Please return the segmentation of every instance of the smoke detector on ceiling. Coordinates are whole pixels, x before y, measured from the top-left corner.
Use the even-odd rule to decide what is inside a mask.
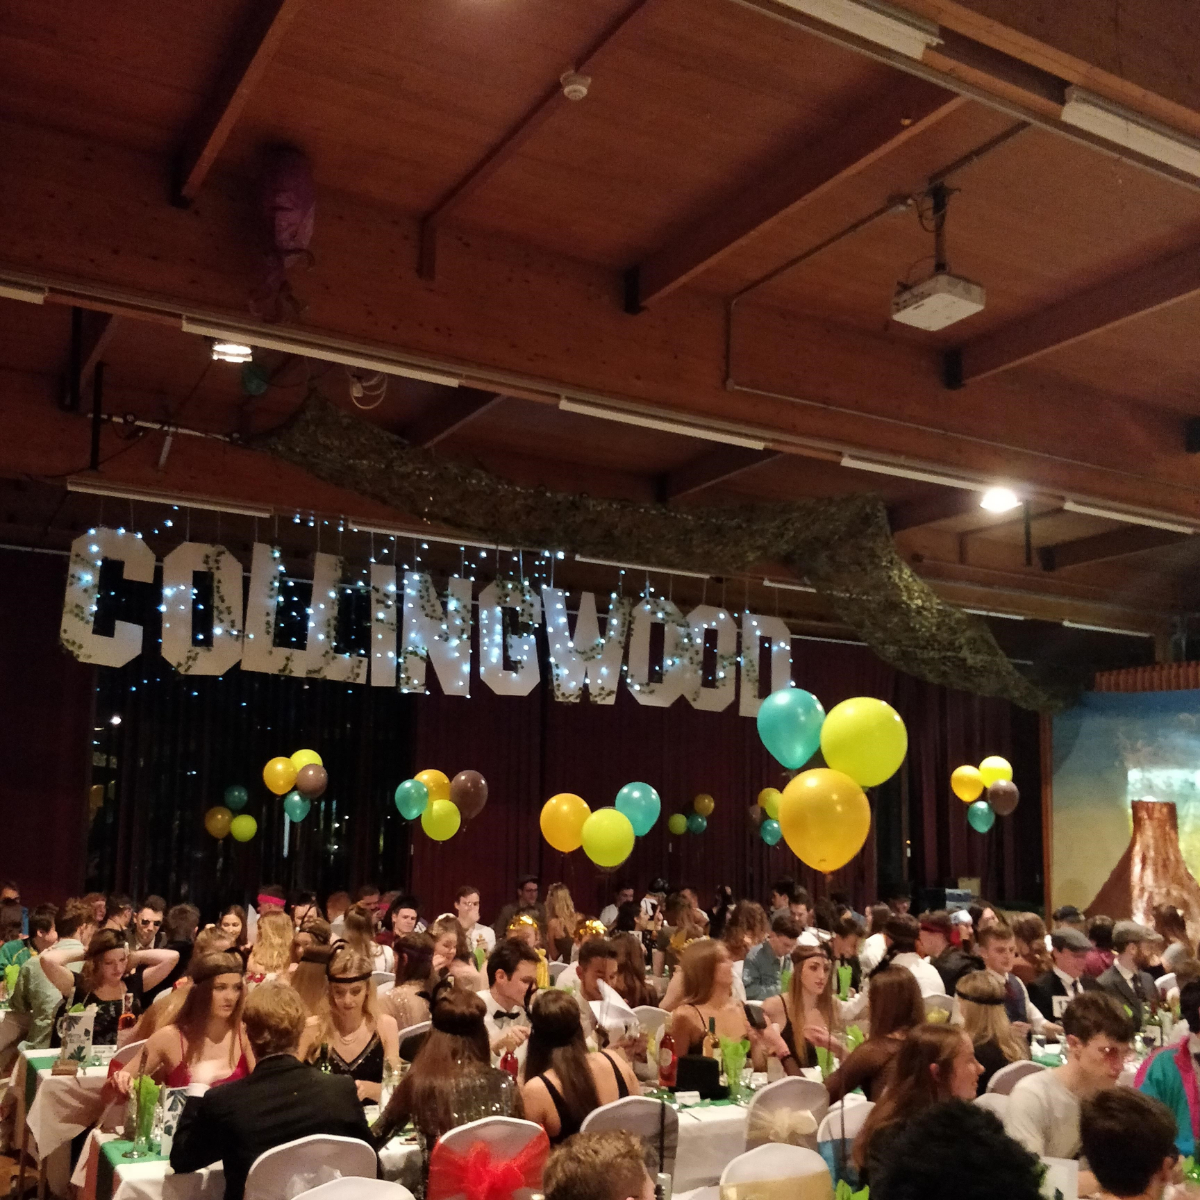
[[[911,286],[900,284],[892,298],[892,316],[894,320],[918,328],[931,331],[939,330],[981,311],[985,305],[985,290],[981,285],[946,271],[938,271],[923,281]]]
[[[560,78],[563,94],[568,100],[579,101],[587,96],[592,78],[569,69]]]

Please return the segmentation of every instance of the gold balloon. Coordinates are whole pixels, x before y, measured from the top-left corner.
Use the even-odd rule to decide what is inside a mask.
[[[297,774],[297,769],[288,757],[277,757],[270,760],[263,769],[263,779],[269,789],[276,795],[284,795],[293,788]]]
[[[225,806],[215,806],[205,812],[204,821],[206,831],[215,838],[222,839],[228,835],[233,817],[233,813]]]
[[[870,806],[864,791],[853,779],[841,772],[826,768],[816,768],[803,772],[792,779],[784,790],[780,804],[778,821],[788,845],[805,864],[824,873],[835,871],[855,857],[864,845],[870,829]]]
[[[980,770],[971,765],[964,765],[955,769],[951,777],[951,788],[955,795],[965,803],[971,803],[978,799],[982,793],[985,785]]]
[[[310,749],[303,749],[297,751],[290,756],[290,760],[297,772],[309,765],[323,766],[323,761],[320,755]]]
[[[429,801],[450,800],[450,780],[444,772],[434,769],[425,769],[416,774],[414,778],[425,785],[429,794]]]
[[[549,799],[543,807],[540,816],[540,829],[546,841],[555,849],[563,853],[570,853],[582,846],[582,832],[584,824],[591,814],[590,808],[581,797],[570,793],[561,793]]]
[[[779,809],[782,794],[777,788],[769,787],[760,791],[757,800],[758,806],[764,810],[770,819],[778,819]]]
[[[693,807],[695,812],[703,816],[708,817],[713,813],[715,806],[714,798],[710,794],[702,793],[696,796],[694,800]]]
[[[984,785],[988,787],[998,781],[1011,781],[1013,776],[1013,770],[1010,763],[999,755],[986,757],[980,764],[979,773]]]

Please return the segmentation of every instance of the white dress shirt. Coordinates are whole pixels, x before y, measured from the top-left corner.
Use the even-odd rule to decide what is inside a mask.
[[[880,933],[874,933],[865,939],[859,958],[862,975],[866,977],[879,965],[887,951],[887,947],[884,935]]]
[[[500,1035],[508,1031],[513,1025],[526,1027],[530,1026],[529,1018],[520,1005],[513,1006],[512,1010],[505,1010],[492,994],[489,988],[477,993],[484,1003],[486,1011],[484,1021],[490,1043],[494,1042]],[[526,1044],[522,1043],[515,1052],[520,1068],[523,1073],[526,1053]],[[518,1013],[514,1018],[497,1021],[494,1015],[501,1011],[512,1011]],[[497,1065],[500,1056],[493,1053],[493,1065]]]
[[[940,974],[933,965],[913,952],[904,952],[896,955],[892,960],[892,966],[905,968],[915,977],[923,997],[945,994],[945,984]]]

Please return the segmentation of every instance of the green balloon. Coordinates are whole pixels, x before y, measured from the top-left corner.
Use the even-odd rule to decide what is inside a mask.
[[[425,811],[429,801],[429,792],[425,784],[415,779],[410,778],[401,783],[395,790],[394,802],[401,815],[408,820],[413,820],[421,816]]]
[[[241,785],[229,785],[224,792],[224,802],[226,807],[235,812],[240,811],[247,803],[249,798],[247,789]]]
[[[825,718],[824,709],[815,696],[804,690],[792,686],[775,691],[762,702],[757,717],[757,726],[762,745],[786,768],[792,770],[802,767],[816,752],[820,745],[821,728]]]
[[[967,812],[967,819],[972,828],[981,833],[986,833],[992,828],[995,822],[995,813],[986,801],[978,800],[969,806]]]
[[[686,819],[686,828],[690,833],[698,835],[704,833],[707,827],[707,819],[699,813],[693,812]]]
[[[303,820],[308,814],[311,808],[311,802],[294,789],[284,797],[283,808],[286,815],[290,820],[297,823]]]
[[[683,814],[677,813],[671,815],[668,820],[668,828],[671,834],[676,835],[681,835],[687,832],[688,826],[688,818]]]

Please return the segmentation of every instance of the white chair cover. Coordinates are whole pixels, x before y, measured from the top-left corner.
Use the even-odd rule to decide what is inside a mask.
[[[1010,1094],[1019,1080],[1028,1075],[1046,1069],[1040,1064],[1027,1060],[1011,1063],[997,1071],[992,1077],[987,1086],[987,1093]]]
[[[548,971],[551,984],[555,984],[560,976],[567,968],[569,964],[561,961],[557,961],[548,963]]]
[[[338,1178],[299,1194],[296,1200],[414,1200],[413,1193],[399,1184],[379,1179],[347,1178]]]
[[[1009,1103],[1009,1094],[989,1091],[976,1098],[975,1103],[993,1113],[1003,1123]]]
[[[310,1135],[278,1146],[261,1154],[251,1166],[246,1179],[245,1200],[292,1200],[295,1196],[339,1177],[360,1177],[374,1180],[377,1173],[377,1160],[373,1148],[359,1139],[330,1135]]]
[[[390,983],[394,984],[394,975],[390,972],[377,970],[372,972],[371,978],[371,982],[375,984],[377,991],[380,986]]]
[[[817,1133],[817,1149],[835,1180],[845,1179],[854,1187],[857,1183],[857,1175],[852,1166],[853,1143],[875,1105],[864,1098],[851,1095],[832,1107],[822,1120]]]
[[[779,1144],[768,1144],[756,1148],[734,1158],[726,1167],[720,1179],[721,1200],[786,1200],[832,1200],[833,1186],[829,1171],[819,1154],[806,1148]]]
[[[923,998],[923,1002],[927,1020],[932,1012],[945,1013],[947,1021],[954,1014],[954,1000],[949,996],[942,994],[931,994]]]
[[[673,1174],[678,1144],[679,1128],[679,1116],[675,1110],[661,1101],[642,1096],[629,1096],[601,1106],[587,1115],[581,1126],[581,1132],[597,1132],[615,1130],[627,1131],[639,1136],[658,1162],[658,1173]]]
[[[669,1022],[670,1014],[657,1006],[645,1005],[639,1005],[632,1010],[637,1018],[642,1029],[648,1032],[652,1030],[660,1030]]]
[[[395,986],[394,978],[389,977],[387,981],[377,985],[376,990],[377,996],[382,996],[391,992]]]
[[[474,1143],[485,1142],[495,1158],[512,1158],[519,1154],[532,1142],[546,1136],[542,1126],[534,1122],[514,1118],[496,1117],[485,1118],[451,1129],[439,1139],[439,1143],[459,1154],[466,1154]],[[519,1188],[513,1192],[511,1200],[531,1200],[534,1193],[530,1188]]]
[[[1173,972],[1162,975],[1156,980],[1156,984],[1161,997],[1165,999],[1168,995],[1172,988],[1176,987],[1176,974]]]
[[[401,1029],[398,1034],[398,1043],[403,1057],[403,1052],[406,1040],[410,1039],[429,1032],[431,1028],[431,1021],[427,1020]]]
[[[116,1063],[120,1064],[119,1069],[127,1066],[146,1044],[147,1039],[144,1039],[128,1043],[117,1050],[110,1061],[110,1070],[112,1069],[111,1064]]]
[[[829,1095],[823,1083],[793,1076],[767,1085],[753,1096],[747,1112],[747,1148],[767,1143],[784,1142],[816,1150],[818,1127],[829,1108]]]

